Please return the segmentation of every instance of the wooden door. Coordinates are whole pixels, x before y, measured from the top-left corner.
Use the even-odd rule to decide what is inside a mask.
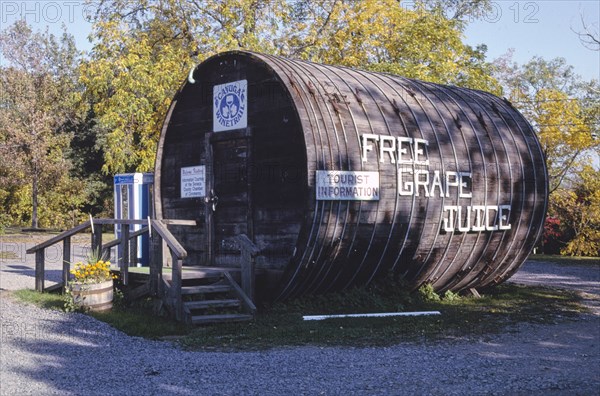
[[[209,258],[212,265],[222,267],[234,267],[239,266],[239,253],[229,239],[237,235],[244,234],[253,239],[251,192],[251,174],[250,170],[251,138],[246,130],[238,131],[212,133],[209,140],[211,171],[212,178],[207,195],[207,212],[209,240]]]

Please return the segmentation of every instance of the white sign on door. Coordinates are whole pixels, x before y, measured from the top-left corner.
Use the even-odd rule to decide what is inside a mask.
[[[205,197],[206,193],[206,174],[204,165],[198,165],[200,166],[186,167],[181,168],[181,198],[192,198]]]
[[[316,170],[316,200],[360,200],[375,201],[379,200],[380,193],[379,176],[379,172],[355,171],[338,171]]]
[[[213,91],[213,128],[214,132],[246,128],[247,126],[247,80],[241,80],[214,86]]]

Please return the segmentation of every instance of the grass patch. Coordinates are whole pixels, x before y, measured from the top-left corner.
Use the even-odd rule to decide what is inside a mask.
[[[89,315],[97,319],[105,322],[117,329],[129,335],[142,337],[152,339],[156,339],[168,336],[180,336],[190,333],[190,328],[187,326],[164,317],[160,317],[153,314],[152,306],[152,302],[148,300],[141,300],[127,305],[114,306],[112,310],[108,312],[88,312]],[[65,300],[62,295],[53,293],[40,293],[34,290],[28,289],[23,289],[12,292],[12,295],[20,301],[36,305],[43,308],[65,311]]]
[[[105,322],[117,329],[129,335],[142,337],[152,339],[157,339],[165,337],[186,335],[191,331],[190,327],[166,317],[158,316],[153,313],[152,302],[149,298],[131,303],[127,306],[115,307],[110,311],[106,312],[90,312],[89,314],[95,318]]]
[[[528,260],[533,261],[539,261],[550,262],[567,265],[579,265],[600,266],[600,257],[575,257],[571,256],[549,255],[538,254],[534,255],[533,254],[528,257]]]
[[[20,301],[36,305],[43,308],[59,310],[64,311],[64,300],[61,294],[47,293],[41,293],[31,289],[22,289],[12,292],[12,295],[16,297]]]
[[[117,303],[111,312],[89,314],[130,335],[154,339],[175,335],[183,347],[194,350],[252,350],[286,346],[310,345],[325,346],[383,346],[406,342],[436,341],[457,337],[479,337],[503,331],[518,323],[556,323],[574,318],[585,309],[576,293],[568,291],[539,287],[504,284],[487,291],[482,298],[462,297],[450,292],[441,297],[424,287],[417,293],[409,294],[399,285],[389,282],[382,284],[359,288],[350,291],[318,296],[311,296],[263,307],[256,319],[245,323],[216,325],[193,328],[153,314],[152,301],[148,299],[125,305]],[[302,315],[410,311],[418,311],[437,310],[442,312],[441,316],[332,319],[321,321],[302,321]],[[54,294],[43,294],[30,290],[21,290],[13,293],[17,298],[46,308],[63,309],[64,303],[62,296]]]
[[[250,323],[220,325],[195,329],[180,341],[183,346],[194,350],[233,349],[260,349],[282,346],[311,345],[328,346],[383,346],[406,342],[436,341],[461,336],[477,337],[499,332],[517,323],[554,323],[576,317],[584,309],[580,303],[581,299],[574,293],[561,290],[506,284],[492,289],[481,298],[459,297],[453,294],[437,300],[418,295],[404,296],[401,300],[391,297],[378,296],[365,288],[357,289],[351,292],[331,295],[305,298],[274,306]],[[318,321],[302,321],[302,315],[315,314],[375,312],[396,311],[395,307],[407,311],[438,310],[442,312],[442,316],[333,319]]]

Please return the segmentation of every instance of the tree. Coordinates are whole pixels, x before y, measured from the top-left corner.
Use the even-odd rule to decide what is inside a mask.
[[[582,166],[590,161],[590,154],[600,149],[600,140],[596,139],[600,126],[600,91],[597,81],[584,82],[573,72],[573,67],[567,64],[565,58],[556,58],[549,61],[536,56],[525,65],[519,66],[513,63],[509,54],[495,61],[498,80],[502,83],[505,94],[513,104],[519,109],[535,128],[546,157],[550,181],[550,191],[555,191],[571,176],[577,173]]]
[[[466,2],[461,0],[426,2],[415,10],[407,10],[396,0],[271,1],[251,0],[200,1],[190,0],[137,1],[130,0],[102,0],[94,17],[94,30],[92,35],[96,42],[89,61],[82,69],[82,77],[95,113],[105,158],[104,173],[152,170],[156,144],[171,97],[187,75],[192,65],[217,52],[239,48],[303,59],[396,73],[431,81],[472,87],[498,92],[500,87],[490,75],[490,68],[485,59],[485,47],[472,48],[462,43],[462,31],[466,19],[476,15],[489,1]],[[441,3],[453,3],[455,11],[451,19],[434,10]]]
[[[561,188],[555,192],[550,210],[562,219],[562,227],[566,229],[567,239],[561,253],[569,255],[582,256],[600,256],[600,171],[590,166],[584,166],[579,174],[572,189]]]
[[[104,155],[103,172],[108,173],[119,173],[133,171],[148,171],[153,169],[155,152],[161,125],[172,97],[192,63],[189,53],[176,42],[155,44],[151,35],[143,32],[124,36],[120,34],[120,26],[111,23],[106,25],[102,32],[102,38],[108,45],[102,42],[94,48],[91,61],[84,63],[81,68],[81,81],[86,87],[86,94],[93,107],[97,124],[98,141],[102,148]]]
[[[75,110],[78,94],[75,88],[76,68],[79,54],[76,50],[73,38],[65,33],[60,39],[49,33],[34,33],[24,21],[19,21],[0,33],[0,52],[8,64],[0,69],[0,90],[3,94],[0,104],[0,144],[3,151],[0,160],[0,187],[7,209],[13,216],[23,219],[30,216],[31,227],[38,228],[41,215],[51,223],[53,216],[49,199],[59,205],[67,205],[77,194],[69,177],[70,164],[65,155],[70,141],[70,132],[65,126],[76,119]],[[25,197],[29,197],[29,204],[24,203]]]
[[[444,84],[451,84],[499,92],[499,86],[491,76],[491,69],[484,60],[485,46],[473,48],[462,43],[462,22],[457,19],[448,19],[434,9],[430,11],[418,6],[416,10],[404,9],[394,0],[368,0],[370,1],[305,2],[299,13],[309,15],[314,24],[298,23],[290,25],[286,35],[290,55],[314,61],[387,72]]]
[[[437,13],[444,16],[446,19],[460,21],[464,24],[469,21],[481,18],[485,16],[487,12],[491,11],[492,4],[492,0],[417,0],[413,2],[418,7],[422,7],[430,12]]]
[[[600,202],[590,188],[598,188],[594,178],[599,176],[597,166],[592,159],[592,153],[600,154],[600,141],[597,137],[600,130],[600,87],[597,80],[583,81],[566,62],[563,58],[548,60],[536,57],[526,64],[520,66],[513,63],[509,54],[495,61],[498,77],[508,98],[525,116],[532,124],[536,131],[545,155],[548,169],[550,190],[549,203],[549,215],[546,222],[546,243],[556,246],[556,242],[562,244],[560,253],[575,255],[598,255],[598,224],[597,212],[600,207]]]
[[[578,35],[579,39],[583,46],[593,51],[600,51],[600,33],[598,25],[598,22],[594,23],[588,23],[582,13],[580,16],[581,27],[579,29],[575,29],[571,28],[574,33]]]

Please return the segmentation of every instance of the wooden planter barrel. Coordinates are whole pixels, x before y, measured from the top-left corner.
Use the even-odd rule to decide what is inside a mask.
[[[438,291],[478,288],[503,282],[519,268],[541,235],[547,204],[547,174],[542,149],[531,126],[508,102],[486,92],[439,85],[396,76],[317,64],[236,50],[217,55],[200,64],[175,96],[162,130],[155,169],[156,211],[159,218],[197,220],[198,227],[172,227],[189,254],[187,265],[239,266],[239,254],[228,240],[235,235],[245,234],[258,246],[257,271],[268,274],[256,292],[273,299],[342,289],[393,273],[404,277],[411,289],[430,282]]]
[[[113,301],[113,280],[103,282],[94,284],[89,284],[73,283],[71,292],[72,294],[73,300],[76,304],[92,311],[106,311],[112,309]]]

